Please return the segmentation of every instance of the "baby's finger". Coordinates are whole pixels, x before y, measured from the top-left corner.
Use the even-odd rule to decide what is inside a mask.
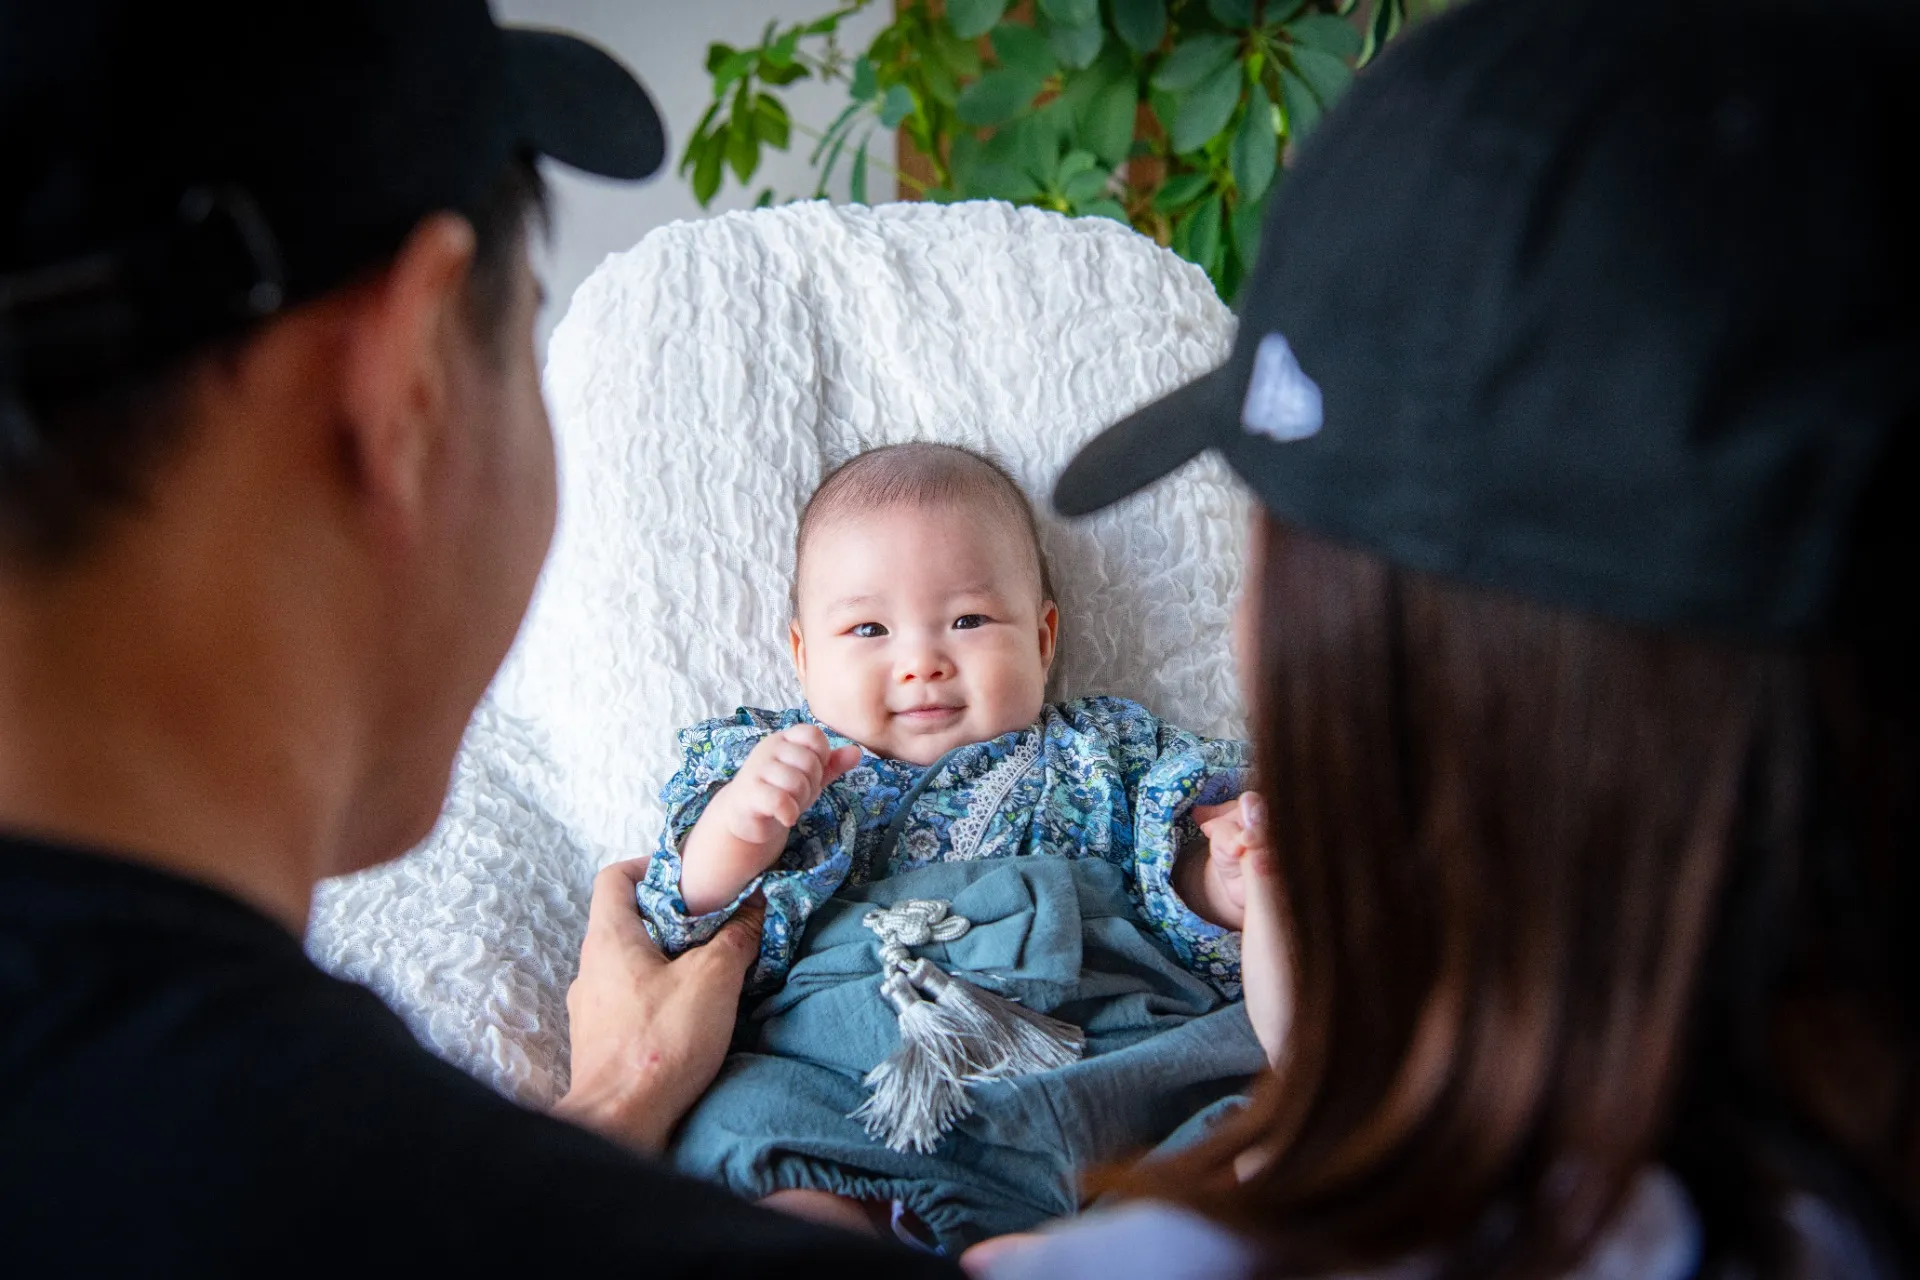
[[[778,759],[766,763],[761,772],[761,778],[764,783],[790,796],[804,805],[811,803],[818,789],[815,779],[802,769]]]
[[[809,724],[802,724],[786,730],[781,736],[785,741],[805,750],[823,762],[830,753],[830,747],[824,732],[817,726]]]
[[[1236,799],[1225,803],[1209,805],[1194,805],[1189,811],[1189,816],[1203,831],[1207,824],[1225,815],[1237,812],[1240,802]]]
[[[754,807],[757,812],[776,820],[789,829],[798,822],[802,809],[797,797],[788,791],[763,779],[753,793]]]
[[[799,744],[782,741],[773,756],[773,760],[798,771],[807,778],[811,786],[819,786],[825,764],[821,757]]]
[[[862,749],[855,744],[835,749],[829,756],[822,775],[822,786],[829,784],[857,766],[862,756]]]

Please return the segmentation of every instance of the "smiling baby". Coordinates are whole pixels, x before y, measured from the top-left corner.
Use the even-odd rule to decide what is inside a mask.
[[[988,459],[951,445],[909,444],[868,451],[830,474],[803,512],[797,543],[790,644],[807,705],[786,711],[745,710],[682,731],[683,764],[664,790],[668,826],[639,895],[650,930],[671,953],[705,940],[755,891],[765,895],[766,925],[732,1057],[674,1145],[678,1165],[789,1210],[857,1226],[888,1219],[901,1234],[949,1251],[1077,1209],[1079,1170],[1161,1142],[1186,1118],[1232,1092],[1265,1061],[1237,1002],[1242,853],[1258,831],[1243,743],[1199,738],[1118,697],[1045,702],[1060,620],[1030,505],[1014,481]]]

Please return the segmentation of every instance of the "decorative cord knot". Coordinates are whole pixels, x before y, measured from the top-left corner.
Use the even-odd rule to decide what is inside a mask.
[[[901,1046],[865,1076],[870,1097],[851,1115],[894,1150],[931,1152],[949,1128],[973,1110],[968,1084],[1050,1070],[1078,1060],[1085,1046],[1082,1030],[947,974],[924,958],[913,959],[911,948],[961,938],[972,924],[942,900],[909,900],[867,912],[862,923],[877,936],[882,969],[881,993],[897,1011]]]

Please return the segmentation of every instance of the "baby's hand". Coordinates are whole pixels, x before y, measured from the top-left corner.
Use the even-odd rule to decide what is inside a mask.
[[[824,733],[816,726],[801,725],[764,738],[747,757],[736,776],[715,794],[682,847],[681,893],[690,913],[697,915],[722,908],[777,859],[794,824],[818,799],[824,788],[857,764],[862,753],[857,745],[831,749]]]
[[[1220,805],[1196,806],[1191,813],[1208,841],[1208,853],[1203,874],[1194,879],[1188,905],[1205,918],[1235,931],[1244,928],[1248,887],[1243,862],[1248,853],[1265,847],[1265,804],[1258,794],[1246,791],[1235,800]]]
[[[861,752],[856,745],[833,750],[823,732],[814,725],[801,725],[764,738],[751,752],[737,774],[715,798],[712,805],[723,805],[726,832],[736,839],[756,846],[777,840],[783,844],[788,833],[827,786],[859,762]]]

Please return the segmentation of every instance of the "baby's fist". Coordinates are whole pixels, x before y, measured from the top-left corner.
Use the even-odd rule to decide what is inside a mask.
[[[1242,930],[1245,921],[1247,897],[1245,862],[1248,853],[1265,847],[1265,806],[1261,796],[1249,791],[1226,804],[1194,807],[1193,815],[1209,845],[1205,869],[1197,894],[1203,901],[1189,904],[1202,916],[1229,929]]]
[[[824,788],[857,764],[861,753],[857,745],[833,749],[818,726],[801,725],[764,738],[752,751],[727,789],[729,806],[727,830],[736,838],[754,845],[783,841],[802,814],[816,802]]]

